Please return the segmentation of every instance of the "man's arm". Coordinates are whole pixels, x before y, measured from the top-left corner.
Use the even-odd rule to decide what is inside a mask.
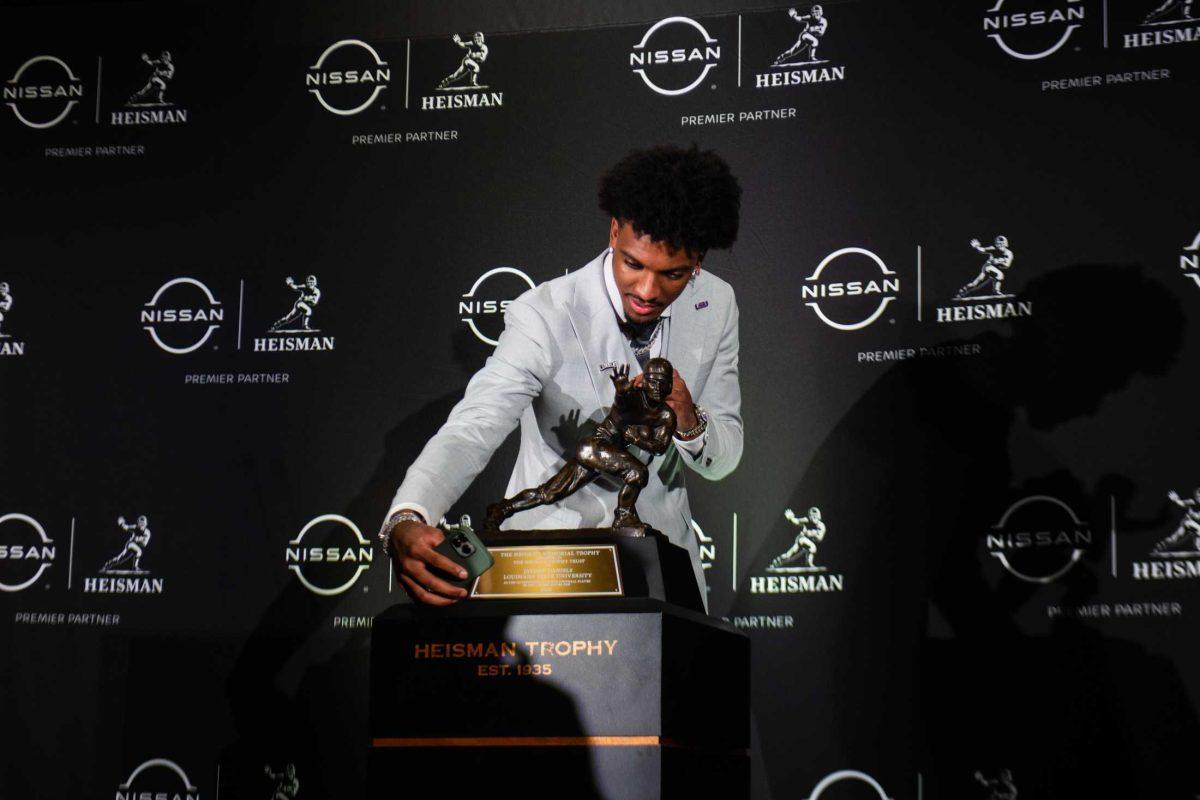
[[[540,391],[551,369],[551,334],[541,315],[528,303],[517,298],[505,311],[505,328],[492,355],[470,381],[462,398],[410,467],[394,498],[392,511],[401,505],[418,505],[427,511],[426,522],[432,526],[448,511],[487,463],[496,449],[516,426],[522,413]]]
[[[703,448],[696,454],[682,453],[682,460],[689,468],[710,480],[719,480],[733,471],[739,463],[743,448],[743,430],[738,361],[739,340],[738,331],[739,314],[735,299],[731,297],[728,316],[725,321],[713,365],[701,396],[694,401],[708,412],[709,419]]]

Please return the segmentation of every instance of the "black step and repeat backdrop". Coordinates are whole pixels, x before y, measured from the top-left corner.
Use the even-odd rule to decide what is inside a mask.
[[[406,3],[24,6],[0,10],[0,236],[0,705],[5,721],[1,797],[360,797],[366,754],[366,662],[372,616],[404,598],[372,542],[396,484],[494,345],[506,300],[593,258],[607,241],[594,193],[599,172],[635,146],[694,142],[725,155],[744,184],[742,235],[731,252],[711,253],[704,266],[734,285],[740,306],[746,449],[740,468],[724,481],[690,486],[712,610],[750,633],[754,652],[753,790],[756,798],[1193,798],[1200,790],[1193,754],[1200,741],[1200,467],[1195,460],[1200,258],[1195,112],[1200,4],[1154,0],[986,0],[904,3],[858,1],[794,7],[719,3]],[[515,450],[511,439],[452,513],[476,514],[502,491]],[[741,688],[716,671],[696,703]]]

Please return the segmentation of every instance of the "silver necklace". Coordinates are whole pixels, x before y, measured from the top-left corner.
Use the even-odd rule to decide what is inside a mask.
[[[661,315],[656,322],[655,327],[649,340],[645,345],[641,346],[631,346],[634,354],[640,360],[644,357],[648,357],[650,351],[658,338],[662,323]]]

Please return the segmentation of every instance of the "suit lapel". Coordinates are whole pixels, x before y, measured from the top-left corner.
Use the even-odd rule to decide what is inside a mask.
[[[568,316],[583,357],[587,373],[596,395],[598,405],[602,410],[611,405],[614,393],[609,376],[612,370],[602,371],[603,366],[632,363],[631,372],[637,370],[636,362],[619,331],[607,292],[602,271],[606,251],[580,270],[573,297],[568,308]]]
[[[694,390],[699,368],[704,359],[707,348],[711,347],[710,338],[711,328],[705,315],[709,314],[706,303],[698,311],[695,306],[704,302],[702,283],[694,290],[689,286],[672,306],[669,335],[666,345],[666,356],[674,368]]]

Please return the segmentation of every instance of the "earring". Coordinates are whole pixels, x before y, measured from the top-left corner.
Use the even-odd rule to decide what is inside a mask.
[[[692,290],[696,289],[695,288],[695,282],[700,270],[696,268],[691,275],[689,279],[689,284]]]

